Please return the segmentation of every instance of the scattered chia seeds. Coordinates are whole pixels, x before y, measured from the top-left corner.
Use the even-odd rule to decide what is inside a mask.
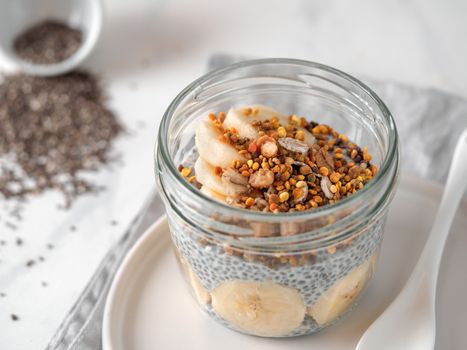
[[[63,23],[52,20],[46,20],[35,25],[20,34],[14,41],[13,46],[15,53],[21,58],[26,61],[37,64],[52,64],[60,62],[68,58],[77,51],[81,45],[83,36],[80,30],[74,29]]]
[[[76,72],[52,78],[35,77],[19,74],[4,77],[0,84],[0,197],[21,201],[31,196],[40,194],[51,189],[60,191],[65,198],[64,208],[68,208],[79,195],[98,191],[102,189],[83,177],[82,172],[97,171],[99,167],[117,159],[110,156],[111,143],[123,130],[113,113],[104,105],[105,99],[97,79],[91,75],[83,72]],[[12,229],[16,229],[15,225],[5,222]]]
[[[31,259],[27,261],[26,264],[27,267],[33,267],[31,266],[35,265],[35,261]]]
[[[23,240],[21,238],[17,238],[16,241],[16,245],[18,246],[22,246],[23,244]]]
[[[19,319],[19,317],[15,314],[11,314],[11,320],[14,321],[18,321]]]

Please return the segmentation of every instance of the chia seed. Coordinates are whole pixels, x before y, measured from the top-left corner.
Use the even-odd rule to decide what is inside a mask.
[[[57,190],[64,195],[64,208],[69,208],[74,200],[82,194],[97,192],[103,189],[81,176],[85,172],[95,172],[103,165],[115,160],[110,154],[112,141],[124,130],[112,112],[104,104],[105,98],[97,79],[88,73],[75,72],[65,75],[51,78],[35,77],[21,74],[6,76],[0,82],[0,198],[15,199],[20,202],[32,196],[37,196],[48,190]],[[6,222],[11,229],[16,229],[16,225]]]
[[[52,20],[46,20],[31,27],[19,35],[14,41],[13,46],[16,55],[28,62],[36,64],[52,64],[60,62],[68,58],[76,52],[81,45],[83,36],[81,30],[70,28],[67,24]]]

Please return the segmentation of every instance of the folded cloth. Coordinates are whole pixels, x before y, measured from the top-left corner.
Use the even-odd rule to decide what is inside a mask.
[[[433,89],[423,89],[390,82],[381,82],[370,79],[361,79],[377,93],[387,105],[395,118],[402,146],[402,171],[408,171],[433,181],[444,182],[456,141],[460,134],[467,126],[467,100]],[[112,279],[122,260],[133,244],[150,224],[163,214],[159,196],[155,196],[147,211],[108,253],[85,289],[51,341],[47,349],[66,350],[92,350],[101,349],[101,334],[104,305]],[[240,60],[242,58],[226,55],[213,55],[209,63],[209,69],[219,68]]]

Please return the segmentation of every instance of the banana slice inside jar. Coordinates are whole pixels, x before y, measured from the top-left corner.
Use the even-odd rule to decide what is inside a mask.
[[[212,305],[217,314],[230,323],[231,325],[240,330],[254,335],[268,337],[279,337],[287,335],[301,325],[305,317],[306,309],[303,298],[297,290],[271,282],[235,281],[229,281],[220,285],[212,291]]]

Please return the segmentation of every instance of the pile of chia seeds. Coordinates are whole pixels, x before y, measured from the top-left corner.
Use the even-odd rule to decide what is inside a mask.
[[[98,190],[98,187],[83,176],[85,172],[98,170],[100,166],[113,160],[110,151],[112,142],[122,131],[122,127],[114,115],[105,105],[104,95],[97,79],[88,73],[76,72],[52,78],[35,77],[21,74],[2,77],[0,81],[0,198],[11,199],[26,199],[31,196],[36,196],[48,190],[57,190],[63,194],[65,201],[64,207],[69,207],[77,196]]]
[[[98,79],[91,74],[83,72],[73,72],[65,75],[48,78],[17,74],[0,76],[0,194],[1,214],[0,221],[4,227],[10,230],[16,230],[21,220],[25,202],[32,197],[38,197],[50,190],[57,191],[63,195],[64,203],[60,207],[69,208],[78,197],[87,193],[95,193],[104,188],[89,179],[89,174],[119,159],[118,155],[111,151],[114,139],[123,132],[123,128],[112,111],[106,105],[106,99]],[[30,28],[18,36],[12,45],[16,55],[26,61],[37,64],[52,64],[65,60],[78,50],[82,42],[82,32],[52,20],[47,20]],[[43,255],[25,260],[25,267],[30,268],[47,260]],[[6,246],[15,236],[0,240],[0,246]],[[11,313],[10,318],[14,323],[22,319],[15,313]],[[19,247],[23,246],[24,238],[16,237],[15,244]],[[46,281],[41,281],[41,286],[45,288],[50,284]],[[69,227],[72,233],[78,229],[74,224]],[[55,245],[47,243],[46,248],[51,251]],[[113,219],[109,225],[114,226],[119,223]],[[1,291],[0,298],[4,298],[8,295]],[[6,231],[0,228],[0,235]]]
[[[36,64],[55,64],[68,58],[78,50],[81,45],[83,36],[80,30],[72,28],[65,24],[54,20],[46,20],[31,27],[19,35],[14,41],[13,46],[15,54],[24,60]]]

